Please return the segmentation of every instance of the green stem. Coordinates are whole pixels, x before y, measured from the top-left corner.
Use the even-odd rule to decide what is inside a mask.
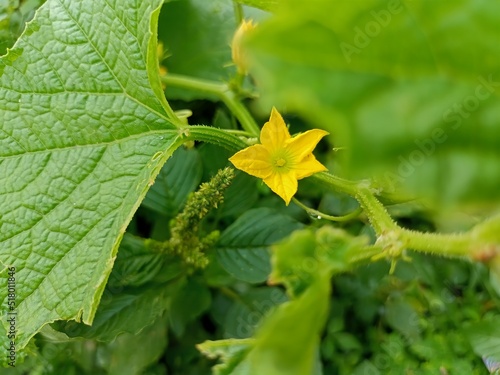
[[[341,178],[333,175],[327,172],[321,172],[311,176],[310,179],[335,190],[336,191],[350,195],[355,196],[357,192],[357,183],[347,180]]]
[[[408,248],[419,252],[435,254],[436,255],[461,257],[464,256],[473,256],[478,246],[474,246],[474,242],[469,232],[456,234],[444,234],[416,232],[399,227],[392,219],[384,206],[364,183],[358,183],[342,179],[325,172],[314,174],[311,178],[329,187],[334,190],[350,195],[357,199],[364,211],[376,232],[378,237],[383,240],[382,243],[389,248],[393,246],[396,248]]]
[[[233,1],[234,10],[236,23],[238,26],[242,22],[244,18],[244,14],[242,5],[238,2],[237,1]]]
[[[357,199],[371,223],[376,232],[379,236],[390,231],[398,230],[399,228],[390,216],[386,209],[378,199],[373,194],[368,188],[359,186],[354,197]]]
[[[293,202],[303,209],[311,216],[313,216],[319,219],[324,219],[336,222],[346,222],[356,218],[363,210],[359,208],[350,213],[346,215],[340,216],[332,216],[306,206],[296,198],[292,198]]]
[[[437,254],[445,256],[457,256],[455,257],[470,256],[474,254],[474,242],[469,233],[447,234],[425,233],[413,231],[405,229],[399,229],[399,239],[405,244],[407,248],[424,253]]]
[[[224,130],[212,127],[206,126],[190,126],[186,128],[185,137],[185,141],[202,141],[211,143],[225,148],[232,152],[238,151],[248,146],[243,140],[236,136]]]
[[[255,137],[259,137],[260,129],[244,105],[239,101],[231,90],[228,85],[212,81],[201,79],[172,74],[168,74],[160,79],[167,85],[178,87],[214,95],[224,103],[238,120],[245,131],[251,134]]]

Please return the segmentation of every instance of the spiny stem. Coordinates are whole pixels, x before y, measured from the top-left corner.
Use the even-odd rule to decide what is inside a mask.
[[[389,231],[399,230],[399,228],[390,216],[386,209],[367,187],[358,186],[356,193],[354,196],[358,201],[368,217],[375,231],[379,236]]]
[[[469,232],[454,234],[442,234],[418,232],[405,229],[400,229],[399,234],[399,238],[409,248],[416,251],[433,254],[438,254],[448,256],[455,256],[459,257],[464,256],[473,256],[475,247],[474,243]]]
[[[373,191],[363,182],[358,183],[342,179],[325,172],[313,175],[312,178],[334,190],[350,195],[357,199],[364,211],[376,232],[381,244],[386,248],[402,249],[407,248],[416,251],[438,255],[447,256],[461,257],[465,256],[472,257],[481,251],[482,245],[486,246],[489,244],[477,244],[470,232],[454,234],[425,233],[413,231],[401,228],[393,221],[383,204],[378,200]]]
[[[233,134],[227,131],[213,127],[205,126],[192,126],[186,127],[184,135],[184,141],[203,141],[221,146],[233,152],[238,151],[248,146],[246,142],[240,138]]]

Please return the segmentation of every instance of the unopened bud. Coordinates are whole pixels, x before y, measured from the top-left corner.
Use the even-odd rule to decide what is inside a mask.
[[[239,74],[246,75],[248,69],[246,61],[245,54],[241,46],[243,38],[250,32],[255,29],[256,25],[252,20],[243,20],[233,37],[231,46],[232,48],[232,59],[237,67]]]

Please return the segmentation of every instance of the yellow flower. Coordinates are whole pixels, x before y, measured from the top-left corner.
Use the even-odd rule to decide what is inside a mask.
[[[237,67],[239,73],[243,75],[247,75],[247,66],[245,57],[244,52],[241,47],[241,43],[244,36],[253,30],[256,26],[252,20],[247,21],[243,20],[233,37],[231,45],[232,51],[232,59]]]
[[[318,162],[312,152],[320,140],[329,133],[318,129],[313,129],[292,138],[282,117],[277,110],[273,107],[269,121],[262,127],[260,138],[261,144],[251,146],[238,152],[229,159],[235,167],[263,180],[265,184],[288,204],[297,190],[298,180],[309,176],[315,173],[326,170],[325,166]]]

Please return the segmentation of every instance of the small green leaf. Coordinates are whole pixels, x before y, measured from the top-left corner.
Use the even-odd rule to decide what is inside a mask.
[[[96,339],[102,341],[110,341],[114,339],[119,335],[126,332],[132,334],[136,334],[146,327],[150,325],[160,316],[164,313],[168,306],[170,295],[173,291],[173,287],[165,287],[167,286],[155,287],[150,286],[146,288],[130,289],[113,289],[107,288],[103,296],[92,326],[89,326],[82,323],[72,322],[60,322],[54,323],[54,327],[70,337],[83,337],[89,339]]]
[[[265,281],[271,270],[270,259],[268,247],[286,236],[295,230],[301,228],[302,225],[289,217],[275,212],[266,208],[261,208],[248,211],[239,218],[222,233],[217,246],[217,259],[224,268],[237,279],[252,283],[257,283]]]
[[[244,293],[240,294],[239,299],[235,301],[227,311],[224,317],[224,337],[243,338],[251,337],[255,329],[262,319],[266,315],[277,306],[283,303],[288,299],[283,291],[276,287],[253,288]]]
[[[474,323],[467,327],[466,326],[465,332],[476,354],[484,358],[488,358],[497,362],[500,362],[500,316],[497,315],[486,321]]]
[[[162,169],[156,179],[155,183],[148,192],[141,205],[146,207],[169,217],[175,216],[180,210],[186,201],[189,194],[194,191],[201,181],[202,173],[202,166],[199,154],[196,149],[187,149],[180,147],[174,153]]]
[[[328,275],[349,270],[358,260],[371,257],[373,249],[366,246],[368,239],[364,237],[353,237],[339,229],[326,226],[315,232],[309,229],[296,231],[283,241],[273,247],[272,260],[273,270],[269,278],[271,283],[281,283],[285,285],[289,294],[293,296],[298,296],[312,284],[322,275]]]
[[[176,335],[180,337],[183,335],[187,324],[191,322],[209,308],[211,301],[211,295],[207,286],[192,278],[190,278],[183,281],[182,285],[176,291],[173,295],[168,314],[171,328]]]
[[[151,281],[162,282],[168,281],[180,275],[184,270],[184,265],[179,257],[171,255],[155,253],[145,247],[145,240],[126,233],[121,243],[116,260],[107,285],[115,289],[127,286],[141,286]]]
[[[206,341],[201,344],[197,345],[198,350],[211,359],[218,358],[223,362],[213,367],[213,375],[238,375],[232,371],[241,362],[246,354],[253,345],[255,340],[251,339],[226,339],[228,340]]]
[[[400,299],[390,299],[385,306],[385,318],[390,327],[398,331],[406,338],[412,342],[416,341],[419,337],[420,328],[418,322],[419,316],[413,307],[408,303]]]
[[[237,171],[232,183],[226,191],[224,197],[224,201],[217,214],[221,217],[233,217],[241,215],[253,207],[258,198],[257,181],[254,177],[240,171]]]
[[[103,366],[109,375],[136,375],[145,374],[145,369],[158,361],[164,352],[167,346],[167,326],[164,318],[159,318],[155,322],[138,334],[122,334],[107,346],[100,349],[98,354]]]

